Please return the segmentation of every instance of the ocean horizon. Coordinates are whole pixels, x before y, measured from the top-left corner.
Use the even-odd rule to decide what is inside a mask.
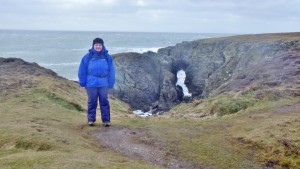
[[[134,52],[143,53],[148,51],[157,52],[159,48],[164,48],[169,46],[173,46],[184,41],[191,41],[201,39],[217,37],[229,36],[233,34],[196,33],[177,33],[155,32],[117,32],[95,31],[57,31],[35,30],[0,30],[0,57],[7,58],[11,57],[20,58],[28,62],[34,62],[46,68],[53,70],[59,75],[68,79],[77,81],[77,70],[82,57],[85,55],[92,46],[92,40],[97,37],[102,38],[106,47],[110,54],[129,52]]]

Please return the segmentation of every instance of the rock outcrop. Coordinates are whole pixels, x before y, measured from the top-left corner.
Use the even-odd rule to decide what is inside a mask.
[[[159,94],[161,90],[160,88],[161,78],[161,65],[159,60],[145,54],[131,53],[125,53],[114,56],[114,61],[116,72],[116,80],[115,91],[114,95],[118,98],[128,103],[133,106],[136,110],[137,108],[145,110],[149,110],[149,106],[153,103],[159,99]]]
[[[266,92],[275,94],[275,97],[280,97],[280,95],[286,95],[294,97],[300,96],[300,47],[298,47],[277,56],[271,59],[266,60],[254,65],[244,69],[234,74],[228,81],[212,91],[210,95],[218,95],[222,93],[227,92],[233,91],[237,93],[250,92],[259,91],[256,94],[256,98],[264,97],[266,94]]]
[[[50,77],[63,79],[64,78],[58,76],[55,72],[49,69],[46,69],[42,67],[35,63],[29,63],[24,61],[24,60],[17,58],[0,58],[0,93],[4,95],[9,92],[12,91],[27,88],[32,88],[37,86],[41,82],[32,78],[42,76],[50,76]]]
[[[238,74],[243,71],[248,71],[259,70],[263,72],[272,67],[266,67],[265,64],[273,62],[277,57],[285,55],[290,51],[300,46],[300,33],[286,33],[284,34],[273,34],[247,35],[219,38],[206,39],[189,42],[185,42],[169,47],[159,49],[157,53],[149,52],[141,54],[133,53],[122,53],[113,56],[116,66],[117,78],[115,90],[113,94],[118,98],[130,104],[133,109],[141,109],[148,112],[150,106],[156,107],[160,110],[165,111],[182,101],[182,91],[176,87],[176,72],[182,69],[186,72],[186,85],[193,98],[205,98],[214,93],[229,91],[229,87],[224,89],[224,84],[233,82]],[[260,65],[260,69],[256,68]],[[244,76],[249,77],[245,73]],[[235,88],[230,88],[231,91]]]

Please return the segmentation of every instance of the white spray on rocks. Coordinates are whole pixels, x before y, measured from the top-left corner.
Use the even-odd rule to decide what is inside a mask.
[[[191,97],[192,95],[193,94],[189,93],[187,86],[185,84],[186,74],[184,70],[179,70],[177,73],[177,80],[178,78],[176,85],[181,86],[183,91],[184,97]],[[148,117],[153,115],[152,109],[150,105],[150,110],[148,112],[144,112],[141,110],[134,110],[133,113],[141,117]],[[158,114],[160,114],[159,112]]]
[[[185,84],[186,74],[184,70],[179,70],[177,73],[177,81],[176,86],[179,85],[177,86],[181,86],[183,91],[184,97],[191,97],[192,95],[193,94],[189,93],[187,86]]]

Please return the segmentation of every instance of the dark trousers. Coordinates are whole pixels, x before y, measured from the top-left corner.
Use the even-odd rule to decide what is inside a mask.
[[[98,99],[99,97],[99,102],[101,114],[102,121],[103,123],[110,122],[110,107],[108,99],[108,94],[109,88],[107,87],[87,87],[86,89],[88,97],[88,107],[87,116],[88,122],[95,122],[96,120],[96,112]]]

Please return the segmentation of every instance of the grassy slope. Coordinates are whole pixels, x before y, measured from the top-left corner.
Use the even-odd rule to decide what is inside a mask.
[[[203,161],[209,162],[205,166],[212,163],[216,168],[239,168],[238,166],[247,165],[240,168],[250,168],[246,163],[253,160],[259,163],[263,166],[268,166],[276,168],[297,168],[300,164],[300,133],[298,132],[300,128],[300,98],[291,98],[274,101],[263,100],[255,101],[247,108],[241,110],[237,113],[220,117],[211,117],[204,120],[197,119],[200,115],[196,115],[211,110],[218,110],[221,104],[227,110],[234,106],[237,101],[229,96],[222,96],[203,101],[203,102],[196,101],[192,103],[179,105],[171,111],[168,118],[179,119],[193,119],[195,120],[187,120],[192,129],[183,133],[190,139],[186,139],[186,143],[182,145],[182,150],[194,152],[187,157],[192,159],[197,163],[203,163],[202,157],[207,159]],[[239,99],[243,102],[251,102],[250,99]],[[224,157],[220,157],[219,154],[224,154]],[[208,161],[214,159],[211,163]],[[179,131],[184,129],[178,128]],[[195,134],[198,129],[199,133]],[[202,154],[207,152],[210,154]],[[218,158],[215,157],[217,153]]]
[[[293,169],[300,164],[299,153],[300,134],[299,132],[300,122],[299,109],[284,109],[280,112],[274,113],[274,109],[283,105],[292,105],[300,101],[294,98],[273,102],[266,101],[232,115],[203,120],[188,118],[173,118],[168,115],[149,119],[135,118],[127,118],[128,106],[116,100],[111,99],[113,110],[113,127],[147,128],[149,135],[145,138],[139,138],[144,142],[150,142],[155,141],[162,144],[168,153],[176,154],[180,158],[193,161],[200,168],[262,168],[261,165],[268,165],[278,167],[288,166]],[[47,92],[57,94],[55,99],[44,90],[28,89],[7,96],[1,99],[0,140],[0,168],[155,168],[154,166],[110,152],[89,135],[87,133],[93,130],[102,130],[102,127],[91,128],[87,127],[84,113],[79,111],[68,101],[73,99],[58,99],[63,93]],[[186,106],[191,107],[200,106],[204,103],[193,102],[194,106],[183,104],[177,107],[177,111],[170,112],[176,117],[176,113],[180,114],[180,109]],[[84,90],[76,89],[79,96],[84,94]],[[82,98],[83,105],[86,98]]]
[[[62,79],[54,79],[50,77],[38,77],[39,85],[33,88],[20,88],[1,96],[0,101],[0,158],[0,168],[69,168],[156,168],[141,161],[133,160],[115,153],[109,151],[97,143],[96,140],[86,133],[96,128],[90,128],[86,127],[86,116],[83,110],[86,104],[86,98],[84,90],[77,87],[76,83],[67,82]],[[129,107],[125,104],[114,99],[111,99],[113,117],[125,118],[127,115],[123,114],[128,111]]]

